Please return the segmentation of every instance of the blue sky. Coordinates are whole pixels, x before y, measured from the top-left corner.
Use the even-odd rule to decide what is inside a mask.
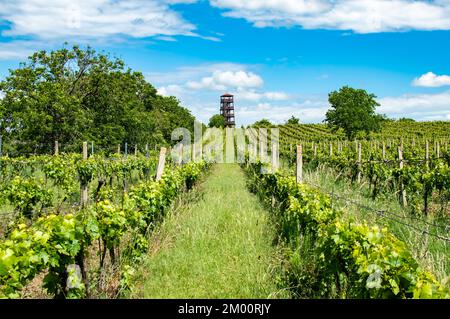
[[[97,50],[104,50],[120,57],[131,67],[144,73],[147,79],[164,95],[174,95],[202,121],[207,122],[208,118],[219,111],[218,99],[221,93],[228,92],[235,94],[237,124],[248,124],[264,117],[280,124],[294,114],[304,123],[321,122],[328,107],[327,94],[345,85],[366,89],[377,96],[380,104],[378,111],[392,117],[410,117],[420,120],[450,120],[450,5],[450,0],[421,1],[403,0],[208,0],[156,0],[150,1],[128,0],[19,0],[0,2],[0,77],[7,76],[9,68],[14,68],[34,50],[60,48],[63,42],[89,44]]]

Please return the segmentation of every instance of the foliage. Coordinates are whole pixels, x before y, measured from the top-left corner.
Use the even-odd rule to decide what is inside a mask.
[[[126,142],[131,144],[162,143],[170,141],[170,132],[176,127],[184,127],[193,130],[194,117],[173,97],[164,97],[157,95],[155,88],[146,81],[143,74],[126,68],[123,61],[105,54],[95,52],[91,47],[84,49],[74,45],[71,49],[65,48],[51,52],[39,51],[30,56],[27,62],[21,63],[20,67],[14,70],[0,83],[0,91],[5,95],[0,101],[0,134],[4,137],[5,151],[23,153],[51,153],[55,141],[62,143],[65,151],[75,151],[84,140],[93,141],[97,147],[107,149],[111,151],[111,147]]]
[[[269,120],[265,119],[261,119],[261,120],[255,122],[252,126],[255,127],[271,127],[272,125],[272,124]]]
[[[292,118],[290,118],[286,121],[286,125],[295,125],[300,124],[300,120],[297,118],[293,116],[290,117]]]
[[[53,194],[48,190],[44,189],[42,180],[38,180],[20,177],[21,176],[16,176],[11,182],[0,187],[0,198],[6,199],[10,204],[14,206],[16,211],[20,212],[24,216],[29,218],[33,215],[33,211],[39,203],[41,207],[36,211],[40,211],[43,208],[51,204]]]
[[[361,131],[368,133],[371,131],[375,131],[380,129],[380,122],[382,116],[375,114],[375,108],[380,105],[375,101],[376,95],[367,93],[365,90],[352,88],[345,86],[338,91],[334,91],[329,94],[329,102],[331,105],[331,109],[327,111],[325,121],[335,129],[342,128],[349,139],[354,138],[357,133]]]
[[[252,164],[249,168],[250,185],[267,202],[275,200],[278,204],[279,209],[275,210],[276,217],[281,235],[293,252],[297,250],[302,236],[309,236],[313,242],[313,253],[320,257],[317,272],[320,290],[318,293],[323,297],[331,296],[334,290],[343,297],[352,298],[449,298],[448,287],[443,283],[439,283],[432,274],[420,268],[403,242],[399,241],[385,229],[349,221],[344,221],[342,217],[343,213],[332,208],[330,198],[317,190],[305,184],[297,184],[294,178],[281,176],[277,174],[261,174],[261,164]],[[291,278],[303,276],[298,268],[299,273],[290,274]]]
[[[225,120],[224,116],[223,116],[219,114],[214,114],[209,120],[209,124],[207,125],[211,128],[215,127],[220,128],[224,128],[226,123],[225,124]]]
[[[146,229],[150,226],[157,216],[162,216],[165,210],[171,203],[187,180],[195,181],[206,164],[202,162],[188,164],[178,169],[166,171],[161,181],[157,182],[152,180],[143,182],[131,190],[130,194],[126,196],[123,208],[104,198],[95,207],[89,207],[75,215],[48,214],[39,218],[32,225],[20,224],[13,230],[8,238],[0,242],[0,297],[15,298],[20,297],[20,290],[31,280],[45,269],[49,270],[44,280],[44,286],[48,292],[60,297],[73,298],[83,297],[86,288],[77,273],[75,265],[79,256],[83,256],[85,247],[91,245],[96,239],[101,238],[106,244],[104,249],[113,249],[128,232],[135,238],[130,248],[136,258],[146,251],[147,243]],[[128,283],[131,269],[125,266],[121,283],[125,288]],[[103,198],[109,195],[103,194]]]
[[[405,118],[403,117],[399,119],[398,118],[398,122],[402,122],[411,123],[417,122],[415,120],[410,118]]]

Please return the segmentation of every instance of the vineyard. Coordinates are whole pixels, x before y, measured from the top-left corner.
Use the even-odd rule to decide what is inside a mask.
[[[65,154],[50,156],[36,156],[25,158],[1,158],[1,205],[0,221],[2,226],[0,248],[0,297],[19,298],[33,280],[43,287],[49,296],[75,298],[105,295],[113,298],[127,289],[128,279],[136,264],[148,248],[148,234],[164,217],[166,211],[179,193],[191,189],[206,164],[202,163],[190,163],[180,167],[167,163],[163,174],[155,177],[157,161],[153,157],[116,155],[109,158],[94,156],[89,157],[76,154]],[[110,286],[112,279],[108,277],[108,271],[110,277],[117,276],[115,285]]]
[[[2,156],[0,162],[0,296],[7,298],[108,298],[133,297],[158,298],[170,297],[185,298],[372,298],[449,298],[450,154],[448,148],[447,123],[410,123],[412,129],[398,130],[392,125],[371,138],[348,141],[319,124],[280,126],[280,147],[263,154],[276,136],[269,127],[247,130],[248,138],[257,133],[270,144],[246,152],[241,166],[208,163],[204,161],[186,161],[181,157],[165,158],[166,150],[129,154],[89,155],[86,142],[81,154],[74,153],[20,157]],[[250,161],[250,151],[257,152],[257,162]]]
[[[364,139],[370,139],[374,140],[379,139],[398,139],[402,138],[407,139],[423,139],[428,138],[429,140],[438,139],[448,139],[450,136],[450,126],[449,122],[442,121],[428,122],[401,122],[389,121],[383,123],[380,132],[372,132]],[[290,140],[291,142],[310,141],[315,141],[319,142],[325,140],[346,140],[345,136],[341,129],[334,132],[325,124],[287,124],[283,125],[276,125],[264,126],[256,125],[255,128],[262,128],[279,127],[280,133],[284,140]]]
[[[281,235],[291,248],[291,267],[288,272],[288,283],[295,288],[293,294],[302,297],[365,297],[388,298],[398,296],[419,298],[448,296],[449,251],[450,185],[449,123],[422,123],[396,124],[388,123],[381,132],[366,139],[348,141],[338,133],[331,139],[325,125],[279,125],[279,150],[281,162],[271,160],[272,164],[246,165],[251,180],[250,186],[274,211]],[[270,141],[272,137],[271,127],[255,127]],[[310,251],[316,251],[315,257],[303,258]],[[304,293],[305,287],[310,287],[310,295]],[[277,173],[269,174],[275,168]]]

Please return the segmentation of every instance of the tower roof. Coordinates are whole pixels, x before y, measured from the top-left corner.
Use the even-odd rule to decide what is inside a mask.
[[[233,95],[228,93],[226,93],[221,96],[223,97],[233,97]]]

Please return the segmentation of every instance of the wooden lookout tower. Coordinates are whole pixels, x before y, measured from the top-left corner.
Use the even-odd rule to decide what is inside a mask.
[[[226,93],[220,97],[220,113],[225,119],[226,128],[227,127],[234,127],[235,125],[234,101],[234,96],[230,94]]]

